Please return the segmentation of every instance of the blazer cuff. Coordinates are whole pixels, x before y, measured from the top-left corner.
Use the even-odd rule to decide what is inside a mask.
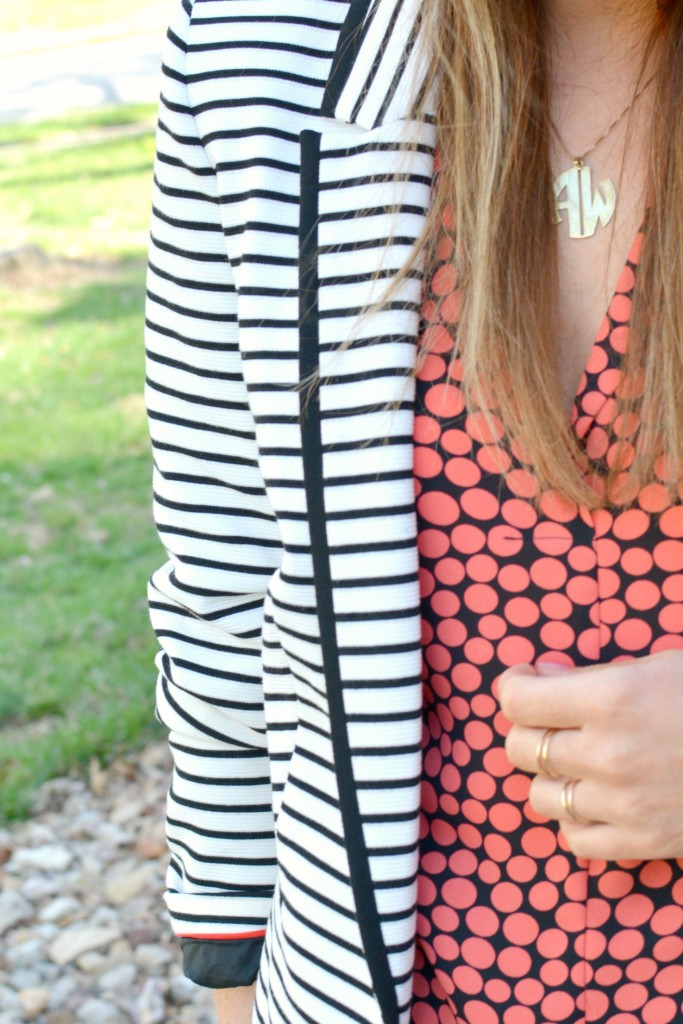
[[[235,939],[215,939],[184,937],[180,939],[183,956],[183,968],[185,975],[198,985],[214,989],[231,988],[251,985],[256,979],[258,973],[264,939],[264,934],[260,933],[251,937]]]

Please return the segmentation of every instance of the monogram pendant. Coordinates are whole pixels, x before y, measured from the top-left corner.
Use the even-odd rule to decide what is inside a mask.
[[[615,187],[610,178],[601,181],[594,193],[592,183],[592,173],[590,167],[586,166],[581,159],[575,159],[573,167],[560,174],[554,182],[554,191],[556,203],[556,224],[563,223],[562,211],[567,211],[568,217],[569,234],[572,239],[592,238],[597,229],[598,221],[603,227],[610,223],[615,211],[617,195]]]

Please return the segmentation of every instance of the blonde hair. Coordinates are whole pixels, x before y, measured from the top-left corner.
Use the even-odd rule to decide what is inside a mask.
[[[581,452],[568,424],[562,401],[556,355],[550,330],[557,287],[549,142],[551,132],[540,0],[424,0],[425,34],[432,56],[440,159],[439,183],[422,240],[436,261],[434,244],[449,206],[453,211],[455,249],[454,256],[463,301],[457,344],[468,406],[477,406],[481,381],[495,411],[533,468],[540,490],[554,489],[568,499],[594,507],[604,500],[584,476]],[[626,440],[605,472],[602,491],[612,503],[629,504],[644,484],[662,477],[673,492],[679,479],[683,447],[683,0],[671,0],[647,54],[660,45],[664,72],[657,77],[648,166],[649,207],[646,237],[635,288],[630,342],[625,368],[628,379],[642,381],[642,387],[620,388],[617,414],[639,420],[637,457]]]

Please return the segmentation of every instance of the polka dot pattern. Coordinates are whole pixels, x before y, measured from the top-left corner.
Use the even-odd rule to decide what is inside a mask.
[[[415,478],[421,571],[424,700],[423,773],[418,919],[412,1024],[666,1024],[683,1019],[683,861],[597,863],[577,860],[569,853],[556,825],[537,816],[528,803],[530,778],[514,769],[504,754],[507,725],[496,702],[496,678],[508,665],[545,660],[576,666],[683,646],[683,506],[672,503],[660,477],[643,489],[632,508],[580,509],[551,492],[537,497],[535,475],[496,417],[466,410],[457,358],[449,375],[459,303],[454,272],[445,263],[436,272],[425,300],[422,343],[430,353],[419,374],[415,434]],[[633,436],[638,425],[616,418],[616,397],[623,384],[620,366],[627,342],[632,292],[642,237],[635,242],[591,354],[574,403],[572,424],[594,474],[610,464],[617,444]],[[435,297],[447,297],[439,315]]]

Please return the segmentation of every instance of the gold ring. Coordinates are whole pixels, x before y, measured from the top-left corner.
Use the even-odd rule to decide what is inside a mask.
[[[575,806],[575,792],[580,780],[576,779],[569,779],[563,786],[560,796],[561,808],[565,815],[575,822],[581,824],[586,824],[586,819],[582,818],[576,811]]]
[[[548,728],[543,733],[538,743],[536,750],[536,759],[539,773],[554,779],[563,777],[555,771],[551,764],[549,755],[551,742],[554,736],[559,730],[552,728]]]

